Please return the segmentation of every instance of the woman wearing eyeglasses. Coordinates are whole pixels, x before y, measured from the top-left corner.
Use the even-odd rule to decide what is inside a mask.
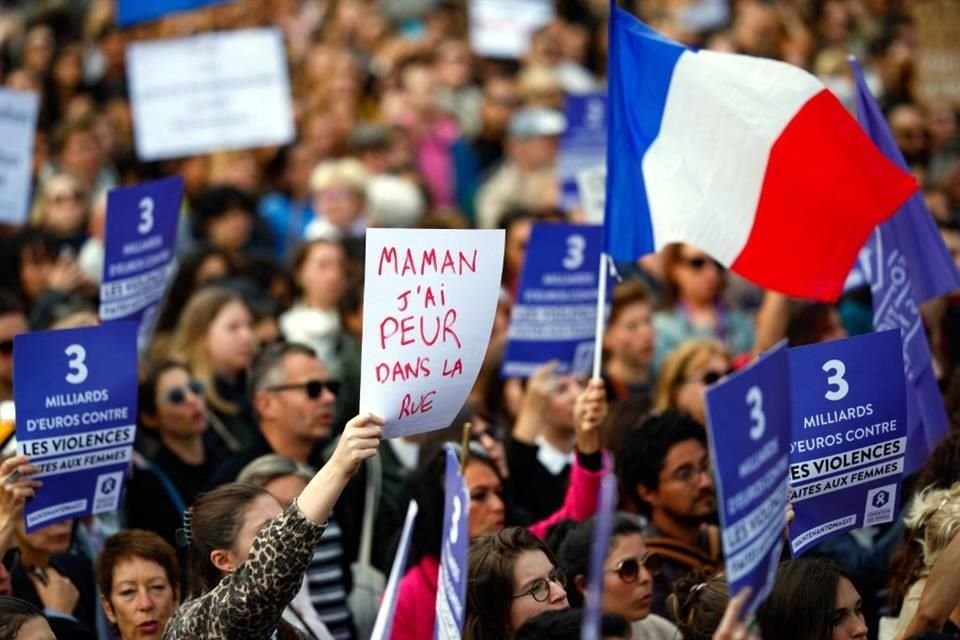
[[[602,612],[622,615],[631,624],[633,640],[671,640],[677,631],[676,627],[665,619],[650,613],[653,594],[653,576],[658,572],[660,564],[659,557],[647,551],[639,524],[625,516],[619,515],[615,518],[604,566]],[[582,607],[589,568],[590,551],[596,529],[596,520],[594,518],[573,526],[558,548],[558,557],[569,578],[568,596],[571,606]]]
[[[529,531],[518,527],[510,527],[479,539],[470,547],[468,567],[467,601],[463,640],[482,640],[493,638],[509,640],[526,621],[545,611],[566,609],[570,606],[565,588],[567,584],[566,577],[549,547]]]
[[[705,253],[690,245],[674,244],[665,248],[662,254],[665,281],[662,309],[654,314],[655,344],[654,367],[658,369],[671,352],[687,338],[714,338],[725,345],[733,355],[748,353],[753,347],[754,337],[753,325],[746,313],[726,307],[721,298],[726,282],[726,269]]]
[[[182,513],[200,492],[208,487],[217,463],[217,452],[224,448],[215,434],[208,431],[208,417],[203,384],[191,377],[189,370],[180,363],[166,361],[157,364],[149,371],[140,385],[138,401],[140,424],[159,444],[147,456],[136,455],[133,475],[128,485],[126,501],[127,526],[156,532],[171,545],[176,545],[175,531],[181,526]]]
[[[653,402],[654,410],[658,412],[673,410],[685,412],[697,420],[702,426],[706,424],[704,393],[707,387],[717,382],[731,371],[732,363],[729,353],[725,346],[717,340],[705,338],[687,340],[676,348],[663,363],[654,391]]]
[[[422,603],[436,601],[443,520],[443,483],[444,455],[437,455],[412,480],[411,497],[421,506],[412,537],[409,562],[411,566],[400,582],[391,635],[391,640],[419,640],[432,635],[435,623],[435,609]],[[598,433],[600,405],[606,401],[587,401],[588,395],[584,394],[578,399],[582,408],[577,414],[577,450],[562,507],[547,518],[530,525],[526,530],[531,538],[545,538],[550,528],[559,521],[567,519],[581,520],[595,514],[597,496],[605,465],[600,450]],[[526,513],[512,507],[498,466],[478,443],[468,449],[464,471],[464,480],[469,492],[468,533],[471,540],[501,531],[506,523],[514,524],[532,521]],[[493,634],[474,637],[493,638],[506,637]]]

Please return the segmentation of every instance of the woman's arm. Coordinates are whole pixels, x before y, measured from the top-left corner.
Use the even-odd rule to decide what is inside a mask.
[[[165,639],[221,636],[229,640],[265,638],[274,630],[282,615],[283,611],[299,590],[303,576],[325,527],[325,522],[348,481],[364,461],[376,454],[382,433],[382,420],[371,415],[363,415],[355,418],[348,423],[330,460],[312,479],[297,499],[258,533],[252,544],[249,557],[237,570],[223,578],[212,591],[184,605],[164,634]]]
[[[29,464],[29,458],[25,456],[14,456],[0,463],[0,557],[11,547],[16,524],[23,516],[25,501],[35,496],[35,490],[42,485],[42,481],[30,479],[30,475],[35,473],[39,470],[33,465]]]
[[[531,533],[543,539],[553,525],[564,519],[583,520],[595,515],[600,487],[603,478],[611,466],[600,449],[599,427],[606,418],[607,408],[605,388],[602,379],[596,378],[589,382],[587,389],[577,398],[574,410],[574,422],[576,427],[577,453],[571,469],[569,481],[563,504],[560,509],[545,519],[529,526]]]
[[[937,559],[932,568],[924,586],[917,611],[904,631],[899,634],[896,640],[901,640],[930,631],[939,631],[945,623],[951,613],[960,603],[960,571],[956,571],[960,563],[960,535],[956,535]]]

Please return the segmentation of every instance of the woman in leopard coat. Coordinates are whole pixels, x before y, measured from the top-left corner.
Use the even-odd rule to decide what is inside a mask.
[[[363,461],[375,455],[380,441],[382,420],[371,415],[357,416],[348,423],[331,459],[313,478],[297,499],[283,510],[272,496],[254,484],[230,483],[199,497],[184,519],[190,545],[190,599],[180,607],[162,635],[164,640],[194,640],[202,638],[222,638],[226,640],[280,640],[303,637],[296,630],[280,621],[284,609],[297,593],[314,549],[324,530],[325,522],[344,487]]]

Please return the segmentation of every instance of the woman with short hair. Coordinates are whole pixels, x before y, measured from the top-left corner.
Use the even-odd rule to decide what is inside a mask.
[[[118,533],[107,539],[95,565],[97,581],[100,592],[100,603],[109,622],[113,625],[121,640],[158,640],[179,603],[179,566],[174,549],[155,533],[136,529],[129,529]]]

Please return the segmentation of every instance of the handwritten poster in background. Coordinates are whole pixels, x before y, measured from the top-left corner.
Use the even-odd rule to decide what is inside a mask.
[[[223,3],[228,0],[118,0],[117,9],[117,22],[121,27],[125,27],[142,22],[158,19],[169,13],[187,11],[211,5]]]
[[[177,231],[184,185],[181,175],[108,192],[105,243],[104,268],[100,291],[100,317],[102,321],[130,320],[139,324],[138,347],[143,350],[149,341],[160,305],[173,272]]]
[[[790,436],[790,392],[788,356],[785,341],[749,366],[708,389],[706,394],[711,454],[716,478],[723,550],[731,595],[746,587],[752,588],[751,600],[745,606],[746,614],[752,613],[766,598],[772,589],[782,549],[788,491]]]
[[[829,537],[850,530],[892,521],[899,507],[901,482],[907,445],[905,381],[901,339],[899,329],[867,334],[847,339],[791,349],[789,357],[793,410],[790,470],[791,497],[796,517],[790,529],[792,551],[796,556]]]
[[[554,13],[554,0],[468,0],[469,37],[472,50],[479,56],[495,58],[521,58],[528,53],[532,36],[535,31],[552,20]]]
[[[603,91],[578,95],[567,95],[564,109],[567,125],[566,129],[559,142],[557,161],[557,176],[561,192],[561,204],[566,211],[583,207],[583,198],[578,186],[578,178],[582,172],[586,171],[588,176],[594,176],[599,171],[605,173],[607,141],[606,95]]]
[[[592,366],[595,343],[599,269],[599,262],[602,249],[602,227],[595,225],[582,225],[539,223],[534,225],[528,244],[516,301],[511,311],[508,339],[502,370],[504,377],[528,377],[539,367],[552,360],[559,362],[558,373],[589,374]],[[607,286],[608,299],[613,287]]]
[[[137,380],[136,325],[127,321],[92,327],[26,333],[16,336],[14,342],[14,391],[17,410],[16,432],[18,453],[29,457],[40,470],[36,475],[44,484],[24,508],[27,532],[67,519],[113,511],[119,506],[136,431],[137,401]]]
[[[287,66],[282,36],[277,28],[262,28],[202,34],[188,38],[135,42],[128,46],[126,58],[137,155],[142,160],[160,160],[226,150],[287,144],[295,135]]]
[[[26,219],[31,196],[30,188],[33,158],[35,132],[39,108],[39,96],[35,93],[0,88],[0,222],[12,224],[22,224]]]
[[[366,235],[366,251],[360,406],[386,420],[385,437],[396,437],[448,427],[459,411],[477,377],[489,341],[499,294],[504,248],[503,230],[369,229]]]
[[[445,493],[444,522],[436,605],[435,640],[460,640],[465,618],[467,575],[467,557],[469,542],[468,527],[470,502],[469,493],[460,471],[459,459],[452,447],[447,445],[446,452]]]

